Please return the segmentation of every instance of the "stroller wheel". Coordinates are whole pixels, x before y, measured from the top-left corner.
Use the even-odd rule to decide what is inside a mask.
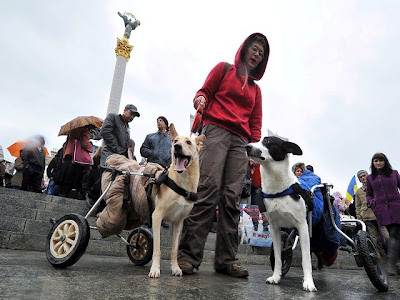
[[[129,258],[135,265],[142,266],[150,262],[152,258],[153,250],[153,236],[151,231],[147,228],[143,227],[139,227],[134,229],[130,234],[128,238],[128,242],[132,245],[127,245],[127,253]]]
[[[55,221],[53,219],[53,225],[47,237],[46,244],[46,255],[50,264],[57,268],[65,268],[72,265],[78,261],[87,248],[90,236],[90,230],[87,221],[83,216],[76,214],[68,214]]]
[[[367,232],[360,230],[357,234],[357,244],[359,252],[360,257],[363,262],[364,268],[370,280],[375,287],[381,292],[387,291],[389,287],[387,277],[382,260],[378,251],[372,240]]]
[[[292,247],[293,245],[293,240],[288,240],[289,236],[290,235],[283,231],[281,233],[282,253],[281,251],[282,269],[282,277],[286,275],[288,272],[290,268],[292,263],[293,253]],[[275,266],[275,257],[273,248],[273,244],[271,244],[270,263],[272,270],[274,270]]]

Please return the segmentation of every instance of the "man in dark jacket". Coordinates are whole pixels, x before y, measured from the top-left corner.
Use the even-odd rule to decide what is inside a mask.
[[[171,138],[168,132],[168,121],[165,117],[161,116],[157,118],[157,123],[158,131],[154,133],[147,135],[143,144],[142,145],[140,150],[141,156],[147,158],[147,161],[160,164],[162,167],[167,168],[171,165]]]
[[[59,188],[56,184],[62,165],[63,151],[63,147],[61,147],[58,151],[54,158],[52,159],[47,168],[46,172],[49,179],[49,183],[47,189],[45,193],[49,195],[58,195]]]
[[[39,193],[43,192],[42,191],[41,185],[45,168],[45,158],[46,154],[43,148],[45,143],[45,139],[41,136],[37,136],[30,142],[25,146],[22,152],[21,156],[23,163],[24,168],[23,173],[22,190],[28,191],[27,190]]]
[[[101,155],[101,165],[105,165],[105,162],[108,156],[112,154],[119,154],[128,157],[127,151],[129,147],[130,133],[130,129],[128,123],[132,121],[136,117],[141,117],[136,107],[132,104],[126,104],[123,114],[118,115],[113,113],[108,114],[102,125],[100,132],[103,139],[103,147]]]

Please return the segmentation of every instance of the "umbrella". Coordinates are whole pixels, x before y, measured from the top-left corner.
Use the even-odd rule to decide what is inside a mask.
[[[103,120],[97,117],[93,116],[78,116],[61,127],[58,135],[68,135],[68,134],[71,130],[83,127],[88,125],[92,125],[96,128],[100,128],[103,124]]]
[[[20,150],[21,150],[29,143],[33,141],[29,139],[28,140],[24,140],[18,141],[14,143],[10,146],[7,148],[11,155],[15,157],[20,157]],[[49,156],[49,153],[46,147],[43,147],[44,152],[45,150],[46,157]]]

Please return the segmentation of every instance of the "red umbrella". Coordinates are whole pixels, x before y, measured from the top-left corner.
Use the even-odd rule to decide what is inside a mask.
[[[26,139],[28,140],[24,140],[18,141],[14,143],[8,147],[7,148],[11,155],[15,157],[20,157],[20,150],[22,150],[28,143],[32,142],[32,139]],[[49,153],[46,147],[42,147],[45,152],[46,156],[49,156]]]

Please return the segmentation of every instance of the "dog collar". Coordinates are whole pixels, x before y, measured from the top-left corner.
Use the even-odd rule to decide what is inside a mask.
[[[263,198],[276,198],[288,195],[295,193],[294,189],[291,186],[282,192],[275,194],[267,194],[263,192],[262,193]]]

